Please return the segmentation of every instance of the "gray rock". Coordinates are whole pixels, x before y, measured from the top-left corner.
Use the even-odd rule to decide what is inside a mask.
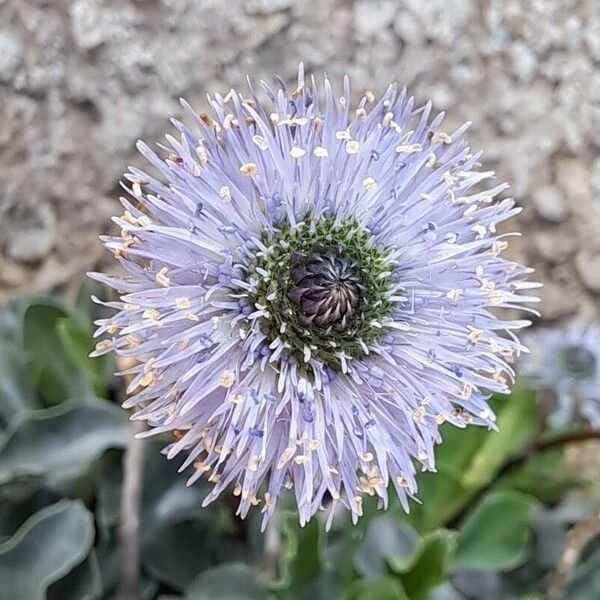
[[[23,56],[23,44],[19,36],[12,32],[4,29],[0,31],[0,81],[8,82],[11,81],[22,62]]]
[[[583,283],[587,288],[596,293],[600,292],[600,251],[596,250],[591,250],[586,248],[578,253],[575,262],[578,273]]]
[[[560,189],[554,185],[544,185],[534,191],[532,198],[537,212],[541,218],[549,221],[558,223],[564,221],[567,216],[567,210],[564,195]]]
[[[519,40],[511,45],[510,52],[512,71],[521,82],[528,83],[532,80],[538,63],[536,55],[531,48],[523,40]]]
[[[18,215],[15,219],[15,227],[6,228],[3,233],[6,240],[7,253],[10,258],[27,263],[39,261],[48,255],[54,244],[56,232],[56,218],[49,206],[45,204],[29,206],[23,203],[15,206],[15,211]]]

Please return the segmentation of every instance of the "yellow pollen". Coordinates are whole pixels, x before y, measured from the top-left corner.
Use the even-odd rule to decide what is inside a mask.
[[[220,198],[225,202],[231,202],[231,195],[230,188],[225,185],[220,188],[219,193]]]
[[[209,470],[210,470],[211,467],[205,463],[201,461],[197,461],[194,463],[194,467],[198,472],[203,473]]]
[[[100,352],[112,347],[112,341],[110,340],[102,340],[95,345],[95,351]]]
[[[149,308],[150,309],[145,309],[142,314],[142,318],[151,320],[155,321],[159,319],[161,315],[160,315],[159,311],[155,309]]]
[[[167,267],[162,267],[155,277],[156,281],[162,286],[167,288],[170,284],[170,279],[168,276],[168,271]]]
[[[348,155],[353,155],[358,153],[360,148],[360,144],[358,141],[354,140],[348,140],[345,145],[345,149]]]
[[[182,309],[186,309],[190,308],[191,304],[189,298],[185,297],[177,297],[175,301],[175,304],[177,308]]]
[[[234,384],[235,380],[235,373],[230,370],[226,370],[221,373],[218,381],[219,385],[226,388],[230,388]]]
[[[263,137],[259,135],[255,135],[252,137],[252,141],[257,145],[259,149],[263,150],[267,150],[268,146],[267,142],[264,137]]]
[[[253,175],[257,172],[258,168],[256,164],[252,162],[251,162],[243,164],[240,168],[240,171],[242,175],[248,176],[252,176]]]
[[[147,387],[154,384],[156,381],[157,377],[154,371],[149,371],[142,377],[140,381],[140,385],[144,387]]]

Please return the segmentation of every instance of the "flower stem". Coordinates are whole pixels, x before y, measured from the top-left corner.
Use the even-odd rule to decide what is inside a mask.
[[[131,425],[131,435],[123,459],[123,483],[121,501],[120,544],[121,564],[121,578],[120,583],[122,600],[135,600],[139,597],[138,592],[140,565],[139,532],[144,460],[144,440],[136,438],[137,434],[145,430],[145,421],[136,420]]]

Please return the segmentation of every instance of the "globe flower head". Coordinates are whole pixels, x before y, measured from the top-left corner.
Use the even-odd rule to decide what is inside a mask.
[[[467,124],[448,134],[441,127],[443,115],[431,117],[431,103],[417,109],[405,91],[392,84],[378,101],[369,90],[353,109],[348,79],[339,98],[326,78],[323,87],[305,81],[301,66],[295,88],[261,86],[261,92],[209,96],[212,114],[197,114],[183,101],[194,127],[174,121],[180,137],[169,137],[157,154],[141,141],[137,147],[152,166],[152,174],[132,167],[125,176],[124,214],[116,219],[122,236],[103,239],[124,267],[126,276],[92,275],[120,291],[120,301],[107,303],[117,314],[99,322],[98,335],[110,335],[98,344],[95,355],[111,350],[140,362],[126,373],[132,378],[125,406],[136,408],[135,418],[146,420],[154,433],[171,431],[177,439],[164,450],[169,458],[185,453],[182,470],[191,468],[190,484],[204,475],[214,486],[204,502],[209,503],[229,487],[240,498],[239,513],[244,517],[252,505],[261,504],[265,523],[285,488],[292,488],[303,524],[321,507],[342,504],[359,518],[363,494],[376,495],[386,507],[390,481],[406,511],[416,488],[414,461],[425,469],[434,469],[434,444],[441,442],[440,424],[494,426],[495,417],[485,398],[491,392],[506,393],[514,375],[509,363],[523,348],[513,332],[529,324],[527,320],[501,320],[495,310],[533,300],[518,291],[534,286],[522,280],[529,270],[503,257],[507,235],[496,230],[500,223],[519,212],[511,199],[495,200],[507,185],[484,186],[494,173],[478,170],[479,158],[462,139]]]
[[[596,324],[584,325],[574,322],[566,326],[552,329],[538,329],[527,337],[532,352],[522,358],[522,372],[528,384],[533,388],[552,392],[556,401],[556,410],[552,416],[556,425],[563,425],[573,418],[579,415],[595,426],[600,426],[600,326]]]

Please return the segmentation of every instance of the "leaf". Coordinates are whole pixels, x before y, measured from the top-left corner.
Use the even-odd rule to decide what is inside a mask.
[[[257,574],[253,569],[243,563],[228,563],[204,571],[192,582],[184,596],[185,600],[264,600],[265,592],[258,579]]]
[[[463,569],[453,570],[452,577],[452,583],[456,590],[461,594],[461,598],[489,598],[505,600],[515,600],[515,594],[513,590],[508,588],[500,573],[491,571],[487,571]]]
[[[94,600],[100,597],[102,590],[102,580],[97,558],[93,547],[88,557],[68,574],[49,588],[47,595],[47,600],[64,600],[68,598],[70,600]]]
[[[373,519],[369,525],[365,537],[354,557],[354,565],[357,572],[364,577],[374,577],[385,574],[387,570],[386,559],[393,558],[395,564],[399,565],[403,562],[409,563],[420,545],[420,537],[409,525],[398,522],[386,516],[380,516]]]
[[[13,535],[24,522],[34,514],[43,508],[57,502],[61,499],[58,495],[44,487],[38,485],[36,481],[29,480],[9,483],[0,487],[0,541]]]
[[[22,318],[22,343],[25,350],[32,362],[32,377],[45,401],[48,406],[59,404],[69,399],[78,399],[90,397],[92,393],[85,374],[76,365],[66,351],[58,333],[58,325],[60,321],[70,318],[69,314],[58,304],[49,299],[38,299],[25,306]]]
[[[109,461],[96,483],[95,489],[96,499],[95,511],[97,524],[100,537],[105,540],[109,537],[110,529],[118,525],[120,517],[121,508],[122,466],[121,462],[113,461]]]
[[[401,576],[401,580],[408,596],[413,600],[426,600],[430,590],[446,580],[451,557],[456,547],[455,537],[453,533],[447,530],[440,529],[423,538],[417,556],[409,570]]]
[[[476,453],[483,444],[490,433],[485,427],[474,426],[470,426],[463,428],[456,427],[450,423],[444,423],[440,429],[443,442],[435,448],[435,457],[436,467],[455,476],[456,479],[460,479],[471,464]]]
[[[128,437],[128,423],[125,413],[116,406],[105,402],[97,401],[84,404],[67,404],[31,413],[9,432],[5,440],[0,443],[0,484],[21,476],[40,476],[60,472],[77,473],[96,459],[110,447],[120,447],[125,445]]]
[[[186,477],[178,472],[178,466],[174,460],[167,460],[160,451],[163,444],[159,442],[147,442],[145,449],[144,485],[143,496],[143,512],[142,519],[146,530],[156,526],[181,522],[185,520],[199,518],[204,521],[208,514],[207,509],[201,507],[202,502],[209,490],[209,485],[203,479],[192,486],[186,486]]]
[[[32,383],[30,369],[23,354],[19,351],[17,346],[9,341],[0,339],[0,430],[15,423],[26,410],[38,408],[37,394]]]
[[[461,481],[467,488],[478,489],[488,483],[507,458],[525,448],[536,434],[538,425],[538,414],[535,393],[528,390],[516,388],[508,398],[502,400],[503,404],[498,412],[497,424],[500,431],[488,433],[483,443],[474,455],[471,463],[468,468],[463,474]]]
[[[403,517],[411,525],[422,534],[429,533],[444,524],[463,504],[471,495],[471,491],[466,488],[452,471],[448,471],[446,467],[440,466],[436,472],[423,472],[418,475],[418,496],[423,502],[419,504],[412,503],[411,512]]]
[[[533,503],[531,499],[519,493],[510,491],[501,491],[487,495],[468,516],[457,536],[458,547],[453,562],[453,567],[460,568],[506,571],[515,568],[524,562],[529,552],[531,539],[530,520]]]
[[[142,542],[141,557],[144,568],[152,577],[180,591],[184,590],[199,573],[210,566],[214,540],[211,540],[206,524],[195,521],[188,521],[167,526],[154,528],[151,534],[147,533],[142,529]]]
[[[219,561],[245,559],[245,551],[240,542],[229,536],[227,531],[231,528],[229,509],[220,503],[206,508],[200,507],[207,492],[207,484],[202,481],[188,487],[184,476],[180,474],[174,461],[168,461],[159,451],[159,444],[149,443],[145,449],[146,460],[142,501],[141,528],[141,554],[144,567],[153,577],[177,590],[184,590],[199,573]]]
[[[12,600],[45,600],[47,587],[66,575],[88,555],[92,547],[94,536],[93,518],[81,501],[65,500],[40,511],[27,520],[14,536],[0,546],[0,578],[3,596]]]
[[[87,327],[72,318],[65,318],[57,322],[57,334],[62,343],[66,353],[70,359],[81,371],[87,375],[89,383],[94,389],[96,394],[101,397],[105,396],[106,381],[106,375],[105,370],[106,362],[104,357],[89,358],[89,354],[94,348],[94,342],[91,333]]]
[[[328,571],[328,575],[333,579],[337,587],[338,595],[349,586],[356,576],[354,560],[354,556],[365,536],[370,522],[380,514],[377,508],[378,499],[376,497],[366,496],[363,501],[363,517],[354,525],[347,511],[343,511],[340,515],[339,521],[335,522],[333,531],[328,535],[328,542],[324,549],[326,564],[333,566]],[[391,518],[404,513],[397,502],[392,501],[386,515]]]
[[[303,589],[318,578],[323,568],[322,555],[321,525],[317,519],[312,519],[303,527],[299,526],[297,513],[293,511],[281,512],[279,517],[281,530],[284,540],[284,547],[279,566],[279,579],[272,584],[272,590],[283,590],[292,598],[300,597]]]
[[[399,580],[389,576],[381,576],[379,577],[363,579],[356,582],[349,591],[347,597],[351,600],[411,600],[404,590]]]

